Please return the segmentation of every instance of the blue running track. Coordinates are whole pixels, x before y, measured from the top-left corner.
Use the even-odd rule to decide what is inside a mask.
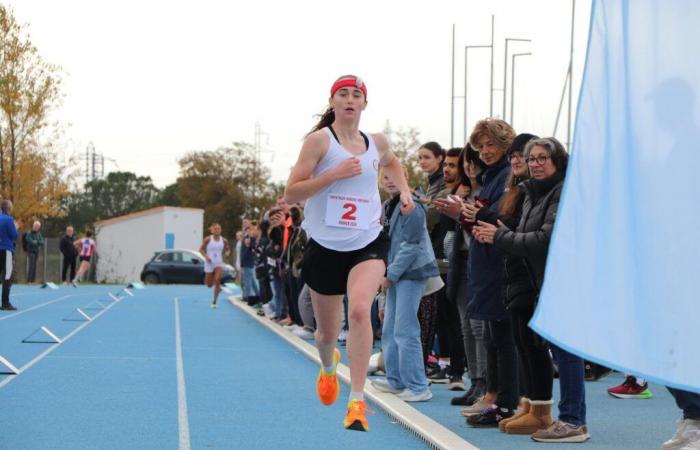
[[[0,354],[20,368],[52,346],[56,348],[17,377],[0,376],[0,404],[3,410],[0,444],[2,450],[150,449],[234,449],[427,448],[424,443],[378,410],[370,419],[371,433],[345,431],[342,426],[347,387],[343,385],[339,402],[331,407],[323,407],[315,397],[316,365],[225,300],[216,311],[209,307],[211,291],[199,286],[150,287],[133,291],[135,297],[125,297],[60,345],[20,343],[24,338],[43,325],[61,338],[86,322],[62,320],[77,309],[101,298],[107,305],[107,292],[118,292],[117,286],[85,286],[49,291],[20,286],[13,288],[13,302],[22,314],[0,313]],[[179,308],[182,363],[186,398],[179,401],[176,341],[176,304]],[[86,313],[100,313],[97,308]]]
[[[313,362],[222,297],[218,310],[209,308],[211,291],[201,286],[164,286],[132,291],[134,298],[120,293],[121,301],[113,302],[107,293],[119,293],[121,286],[84,286],[47,291],[36,287],[14,286],[12,300],[19,310],[15,312],[0,312],[0,354],[19,368],[27,368],[18,376],[0,375],[0,403],[3,413],[0,435],[0,450],[156,449],[422,449],[428,446],[374,406],[376,414],[370,417],[370,433],[346,431],[341,427],[348,387],[342,384],[340,401],[332,407],[323,407],[316,398],[314,386],[318,368]],[[622,381],[620,374],[586,385],[590,427],[593,439],[578,449],[656,449],[673,433],[679,413],[664,387],[652,386],[653,400],[617,400],[608,396],[604,389]],[[442,385],[433,385],[434,400],[413,406],[481,449],[545,448],[523,436],[509,436],[495,430],[473,429],[465,424],[458,407],[449,406],[449,399],[455,394]],[[20,342],[43,326],[65,341],[60,344]],[[94,320],[88,321],[75,311],[78,307]],[[179,343],[176,323],[179,314]]]

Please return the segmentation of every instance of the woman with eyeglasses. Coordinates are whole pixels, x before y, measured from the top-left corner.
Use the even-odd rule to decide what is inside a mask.
[[[568,155],[560,142],[554,138],[544,138],[530,140],[524,150],[525,158],[531,178],[518,185],[524,192],[521,217],[515,232],[500,221],[498,226],[480,220],[473,231],[478,242],[490,244],[512,255],[524,258],[538,296],[543,284],[547,255],[568,161]],[[580,357],[573,355],[554,345],[550,345],[553,354],[558,365],[561,396],[559,404],[559,419],[550,426],[532,434],[532,439],[539,442],[583,442],[590,438],[586,424],[586,413],[584,379],[584,362]],[[521,418],[521,422],[537,420],[532,409],[528,415]],[[517,422],[506,423],[506,429]]]

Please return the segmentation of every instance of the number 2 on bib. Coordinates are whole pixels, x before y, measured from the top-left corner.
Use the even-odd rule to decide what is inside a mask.
[[[327,198],[325,223],[329,226],[360,230],[368,230],[370,221],[369,200],[361,197],[355,196],[330,193]]]
[[[342,219],[352,221],[356,221],[357,219],[355,215],[355,213],[357,210],[357,206],[353,203],[345,203],[342,208],[348,210],[342,215]]]

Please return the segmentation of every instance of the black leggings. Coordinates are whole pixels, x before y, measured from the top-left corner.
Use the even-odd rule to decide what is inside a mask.
[[[421,298],[418,313],[418,319],[420,324],[421,334],[421,341],[423,353],[423,361],[425,365],[431,352],[435,335],[437,322],[437,303],[436,294],[431,294]]]
[[[525,379],[522,384],[528,391],[523,394],[531,400],[552,400],[553,372],[552,361],[546,341],[537,335],[528,325],[534,312],[534,306],[524,309],[510,310],[512,321],[514,339],[522,363],[523,373],[519,374]]]
[[[64,255],[62,267],[62,281],[71,281],[75,278],[76,268],[76,256],[68,257]],[[70,279],[66,279],[66,274],[68,271],[70,268]]]
[[[0,277],[2,284],[2,292],[1,296],[2,302],[2,306],[5,307],[10,305],[10,291],[13,279],[14,258],[14,254],[6,250],[0,250]],[[10,272],[10,277],[5,277],[8,271]]]
[[[516,351],[513,338],[513,333],[510,321],[496,321],[490,320],[486,322],[485,338],[487,350],[487,364],[488,392],[497,392],[497,405],[502,408],[515,409],[519,403],[518,386],[518,375]]]

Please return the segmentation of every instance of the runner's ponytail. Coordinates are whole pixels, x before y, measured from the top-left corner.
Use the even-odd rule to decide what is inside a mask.
[[[307,136],[319,130],[329,126],[334,122],[335,118],[335,114],[333,109],[329,106],[323,113],[316,117],[320,117],[319,121],[311,130],[306,136]]]

